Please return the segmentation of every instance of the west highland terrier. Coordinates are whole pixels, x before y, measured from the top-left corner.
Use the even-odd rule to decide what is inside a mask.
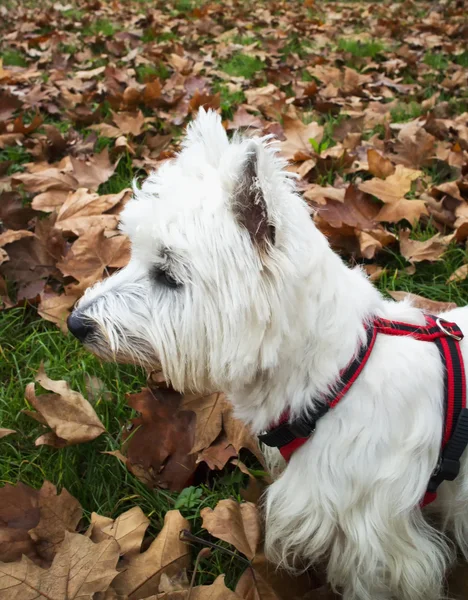
[[[122,212],[122,228],[132,242],[132,257],[127,267],[89,289],[69,319],[69,330],[102,359],[137,363],[152,368],[160,364],[167,380],[179,391],[225,391],[239,416],[265,443],[282,448],[284,469],[266,493],[266,550],[270,559],[289,568],[326,562],[329,583],[348,600],[437,600],[443,595],[444,575],[455,554],[453,538],[468,559],[468,467],[464,456],[458,477],[459,460],[467,439],[462,430],[466,389],[463,366],[468,350],[460,330],[468,331],[468,309],[455,309],[441,318],[431,317],[407,303],[388,301],[374,288],[360,268],[349,269],[329,246],[324,236],[317,230],[286,166],[267,139],[227,138],[218,115],[202,111],[188,130],[181,153],[148,178]]]

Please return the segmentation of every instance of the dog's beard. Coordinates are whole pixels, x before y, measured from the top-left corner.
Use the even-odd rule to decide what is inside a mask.
[[[86,349],[105,362],[112,362],[122,364],[132,364],[143,367],[146,371],[160,370],[161,366],[160,360],[151,344],[140,337],[130,333],[120,334],[116,332],[109,332],[100,325],[99,328],[85,344]]]

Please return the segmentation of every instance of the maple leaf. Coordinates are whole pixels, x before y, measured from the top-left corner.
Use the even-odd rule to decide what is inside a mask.
[[[138,506],[136,506],[118,516],[115,520],[110,518],[99,515],[93,512],[91,516],[91,523],[88,530],[87,535],[93,542],[98,543],[110,537],[114,539],[118,542],[120,550],[120,556],[124,556],[128,560],[140,554],[141,546],[145,532],[149,524],[149,520]]]
[[[190,560],[190,549],[180,538],[180,531],[189,528],[188,521],[182,517],[179,511],[171,510],[166,513],[164,520],[164,525],[161,531],[145,552],[130,556],[124,571],[120,572],[111,585],[118,594],[125,595],[131,600],[146,599],[149,595],[158,593],[162,572],[169,576],[189,566]]]
[[[38,491],[22,483],[14,485],[8,483],[0,489],[0,561],[9,562],[19,560],[22,555],[37,558],[34,543],[28,532],[39,523],[40,513],[38,502]]]
[[[78,292],[70,294],[65,293],[59,294],[48,292],[41,293],[40,301],[37,309],[40,316],[46,320],[56,324],[64,333],[68,332],[66,321],[81,293]]]
[[[392,175],[395,171],[395,166],[387,159],[380,155],[378,151],[373,148],[368,148],[367,155],[369,167],[369,172],[373,175],[379,178],[384,179]]]
[[[159,594],[145,600],[241,600],[245,600],[245,596],[241,596],[227,588],[224,582],[225,576],[220,574],[216,579],[213,584],[198,586],[188,590],[177,591]]]
[[[123,235],[115,235],[111,237],[106,237],[103,229],[99,227],[92,227],[74,242],[64,260],[57,263],[57,268],[65,275],[70,275],[78,281],[86,280],[88,286],[102,278],[108,267],[120,268],[126,265],[130,257],[130,247],[128,238]]]
[[[9,435],[16,433],[16,431],[11,429],[5,428],[0,428],[0,439]]]
[[[422,172],[417,170],[406,168],[401,165],[397,165],[394,173],[383,180],[378,177],[362,183],[358,186],[360,190],[367,193],[375,196],[385,203],[394,203],[402,199],[411,189],[412,182],[421,176]]]
[[[119,134],[138,136],[142,133],[143,127],[145,123],[145,118],[140,109],[136,114],[127,112],[113,113],[112,114],[113,121],[119,129]]]
[[[157,486],[173,490],[180,491],[186,486],[196,469],[196,455],[191,453],[195,437],[195,414],[188,410],[179,410],[182,396],[175,391],[159,388],[145,388],[139,393],[128,396],[128,404],[142,415],[133,419],[129,442],[125,446],[127,467],[138,477],[151,487]]]
[[[261,539],[261,528],[259,515],[256,507],[254,504],[247,502],[241,504],[229,499],[218,502],[215,509],[205,508],[200,513],[203,521],[202,526],[209,531],[209,533],[215,537],[231,544],[249,559],[253,559],[255,555]]]
[[[78,159],[80,158],[70,157],[73,170],[73,176],[77,183],[72,189],[85,188],[91,191],[97,190],[100,185],[108,180],[114,172],[117,166],[118,162],[111,164],[109,157],[109,152],[106,146],[100,153],[86,160]]]
[[[55,555],[58,546],[64,539],[66,531],[74,532],[82,516],[82,509],[78,501],[63,488],[59,495],[54,485],[46,481],[39,492],[38,497],[38,506],[40,514],[39,522],[35,526],[29,530],[29,534],[35,543],[36,551],[44,558],[48,560],[52,559]]]
[[[43,569],[35,564],[24,555],[21,562],[9,563],[0,563],[0,594],[3,600],[15,600],[19,598],[23,600],[70,600],[74,599],[91,600],[96,592],[105,591],[118,573],[115,569],[119,556],[119,545],[114,539],[105,540],[97,544],[93,544],[89,539],[82,535],[66,532],[65,536],[49,569]]]
[[[441,234],[437,234],[424,241],[411,240],[409,236],[410,232],[407,230],[400,231],[400,253],[411,263],[420,262],[425,260],[430,261],[436,261],[441,259],[449,244],[453,240],[453,235],[443,236]]]
[[[399,301],[408,300],[414,306],[430,313],[437,314],[451,310],[458,307],[455,302],[444,302],[431,300],[416,294],[400,291],[395,291],[387,290],[387,292],[394,300]]]
[[[313,148],[310,139],[314,140],[319,145],[323,137],[323,127],[315,122],[305,125],[300,120],[285,115],[283,119],[283,129],[286,140],[280,144],[281,152],[286,159],[296,161],[305,161],[313,155]]]
[[[26,388],[26,397],[38,413],[27,412],[28,414],[40,422],[48,425],[53,430],[49,433],[36,439],[36,445],[46,444],[56,446],[60,446],[80,443],[94,439],[104,432],[105,428],[97,416],[93,408],[85,398],[78,392],[71,390],[69,384],[62,380],[53,380],[47,377],[42,363],[35,379],[43,388],[54,393],[36,395],[33,383],[29,383]]]

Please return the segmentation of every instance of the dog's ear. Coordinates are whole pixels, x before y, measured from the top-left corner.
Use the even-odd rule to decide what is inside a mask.
[[[274,245],[275,241],[275,228],[269,221],[267,206],[264,195],[258,175],[259,150],[256,144],[248,145],[247,156],[240,169],[239,176],[234,189],[233,198],[233,209],[239,223],[246,228],[253,242],[261,248],[269,244]]]

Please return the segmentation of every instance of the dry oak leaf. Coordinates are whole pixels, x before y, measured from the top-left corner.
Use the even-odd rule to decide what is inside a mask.
[[[309,139],[313,139],[319,144],[323,137],[324,127],[315,122],[306,125],[298,119],[285,115],[283,119],[283,129],[286,140],[280,144],[281,153],[286,159],[294,161],[304,161],[313,156],[313,149]]]
[[[408,221],[412,225],[420,220],[421,216],[429,214],[425,200],[409,199],[403,198],[391,204],[384,204],[375,219],[380,222],[397,223],[403,219]]]
[[[143,512],[140,507],[136,506],[118,516],[115,520],[92,513],[90,527],[88,532],[88,536],[95,543],[99,542],[110,537],[114,538],[118,542],[120,549],[120,555],[125,557],[128,560],[135,556],[139,555],[145,532],[150,522]]]
[[[108,267],[117,268],[123,267],[128,263],[130,256],[130,246],[128,238],[123,235],[117,235],[110,237],[106,237],[103,228],[93,227],[83,234],[74,242],[64,260],[57,263],[57,267],[65,275],[70,275],[78,281],[86,280],[89,285],[101,279]]]
[[[240,504],[235,501],[230,499],[219,501],[215,509],[205,508],[200,513],[203,520],[202,526],[213,536],[231,544],[240,552],[250,560],[254,558],[261,539],[261,530],[260,519],[257,508],[253,503],[247,502]]]
[[[166,513],[163,528],[147,550],[143,553],[130,556],[124,571],[120,572],[113,582],[112,586],[118,594],[125,595],[131,600],[145,599],[152,594],[158,594],[160,578],[163,572],[170,576],[190,566],[190,547],[180,539],[180,531],[189,528],[188,520],[184,519],[178,510],[171,510]]]
[[[385,203],[394,203],[403,198],[411,189],[411,183],[422,175],[421,171],[407,168],[401,165],[397,165],[395,172],[384,180],[377,177],[359,184],[358,188],[362,191],[375,196]]]
[[[92,600],[95,593],[105,591],[109,586],[117,573],[115,568],[119,557],[119,547],[117,542],[113,539],[106,540],[96,545],[83,535],[66,532],[64,539],[57,552],[50,568],[46,569],[37,566],[27,557],[23,556],[21,562],[9,563],[0,563],[0,597],[4,600],[86,600]]]
[[[455,281],[456,282],[465,280],[468,276],[468,264],[464,264],[455,270],[450,276],[447,281],[447,282],[451,282]]]
[[[137,136],[141,134],[145,123],[145,118],[141,110],[139,110],[138,113],[122,112],[118,113],[112,113],[113,121],[116,125],[122,134],[126,135],[130,135]]]
[[[196,419],[195,440],[191,452],[195,453],[207,448],[216,440],[222,429],[222,415],[224,407],[223,393],[215,393],[207,396],[201,396],[192,394],[188,394],[183,397],[181,406],[185,410],[192,410],[196,415]]]
[[[435,261],[440,260],[447,247],[454,236],[453,235],[443,236],[441,234],[437,234],[425,241],[421,241],[411,240],[409,230],[404,230],[400,232],[400,253],[411,263],[420,262],[425,260],[430,261]]]
[[[119,161],[113,164],[110,162],[108,148],[106,147],[101,153],[93,156],[86,160],[82,160],[74,157],[70,157],[71,162],[73,169],[73,175],[78,183],[73,189],[81,187],[93,191],[97,190],[100,185],[108,180],[114,172]]]
[[[376,177],[383,179],[385,179],[391,175],[395,172],[395,166],[388,159],[383,157],[378,151],[373,148],[369,148],[367,152],[367,156],[369,168],[369,172]]]
[[[53,380],[47,377],[42,363],[35,379],[43,388],[54,393],[36,396],[34,383],[28,384],[26,388],[26,398],[38,412],[29,415],[46,424],[53,430],[47,437],[42,436],[36,440],[36,445],[70,445],[93,440],[106,430],[90,403],[78,392],[71,390],[69,384],[62,380]]]
[[[156,486],[180,492],[188,483],[197,467],[196,455],[191,452],[195,438],[195,414],[190,410],[184,410],[181,404],[182,396],[174,390],[154,387],[143,389],[140,393],[128,395],[128,404],[141,415],[131,420],[133,427],[123,438],[130,436],[129,442],[125,444],[126,464],[130,471],[150,487]]]
[[[9,435],[16,433],[16,431],[11,429],[4,428],[0,428],[0,439]]]
[[[54,293],[45,292],[41,294],[41,298],[37,309],[40,316],[46,320],[56,324],[65,334],[68,330],[66,323],[66,320],[76,302],[81,294],[71,294],[63,293],[59,295]]]
[[[40,171],[36,165],[35,172],[15,174],[12,178],[12,185],[19,183],[24,186],[25,191],[35,193],[45,192],[51,190],[55,190],[68,191],[76,189],[80,187],[77,179],[70,173],[57,167],[50,166],[46,162],[46,166]]]
[[[206,586],[203,585],[195,587],[190,590],[182,590],[160,594],[156,595],[144,600],[245,600],[243,596],[240,596],[226,587],[224,582],[225,576],[220,574],[213,583],[212,585]]]
[[[58,495],[56,488],[52,483],[45,481],[38,495],[38,503],[40,514],[40,518],[38,524],[29,530],[29,534],[36,544],[37,550],[41,557],[45,559],[50,560],[54,557],[57,549],[64,539],[66,531],[74,532],[82,516],[82,508],[79,502],[64,488]]]
[[[427,312],[437,314],[457,308],[457,305],[453,302],[448,302],[434,301],[415,294],[402,291],[393,291],[387,290],[387,293],[395,300],[399,302],[407,299],[412,305]]]
[[[38,524],[40,516],[38,501],[38,491],[22,483],[12,485],[7,483],[0,490],[0,561],[7,562],[12,562],[20,559],[23,554],[36,559],[36,552],[33,541],[27,531]]]

